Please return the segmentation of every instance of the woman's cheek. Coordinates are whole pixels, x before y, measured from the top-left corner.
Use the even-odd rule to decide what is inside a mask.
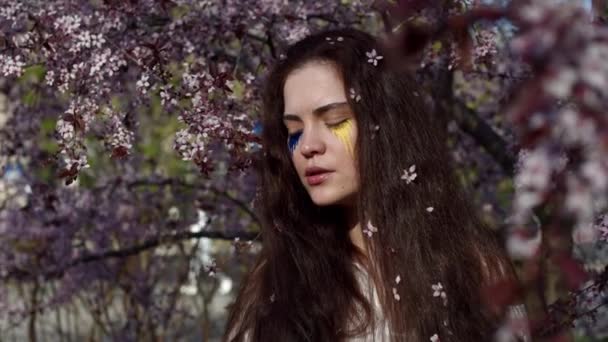
[[[352,137],[352,133],[354,128],[353,120],[351,119],[346,121],[341,125],[339,127],[335,127],[331,128],[332,133],[342,142],[352,157],[354,153],[354,146]]]

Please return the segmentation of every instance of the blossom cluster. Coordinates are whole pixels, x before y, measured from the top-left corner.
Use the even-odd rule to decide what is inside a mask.
[[[608,45],[605,31],[595,29],[591,19],[583,9],[570,2],[558,4],[539,0],[524,7],[518,12],[524,31],[510,43],[513,50],[531,63],[543,59],[543,65],[535,71],[543,76],[528,83],[527,88],[539,87],[542,94],[525,94],[523,89],[519,100],[511,107],[510,118],[517,124],[521,125],[525,137],[535,135],[534,140],[526,146],[528,150],[516,177],[516,195],[513,215],[516,223],[521,224],[529,217],[533,208],[549,200],[558,187],[553,180],[561,178],[566,190],[562,207],[576,219],[575,228],[589,225],[606,203],[605,193],[608,188],[608,161],[604,145],[598,142],[604,139],[600,126],[602,122],[600,118],[608,102],[608,68],[605,61],[608,56]],[[570,52],[570,57],[552,55],[557,49]],[[561,27],[568,27],[560,37],[555,33]],[[579,150],[578,155],[568,155],[563,151]],[[531,96],[543,102],[530,103]],[[554,101],[562,102],[557,107]]]
[[[182,158],[182,160],[192,160],[199,153],[204,153],[206,144],[205,143],[206,134],[204,133],[193,134],[187,131],[189,129],[183,129],[178,131],[175,136],[174,147],[178,152]]]
[[[417,175],[416,171],[415,173],[416,167],[415,165],[411,165],[408,169],[404,169],[403,172],[403,176],[402,174],[401,179],[406,181],[407,184],[409,184],[415,180],[417,176]]]
[[[23,58],[19,55],[13,57],[13,56],[4,55],[0,54],[0,75],[5,77],[16,76],[21,76],[25,63],[23,62]]]
[[[374,226],[371,221],[368,221],[366,225],[363,229],[362,232],[371,238],[373,234],[377,232],[378,231],[377,227]]]
[[[125,153],[133,148],[134,133],[126,128],[121,117],[122,114],[107,110],[107,115],[110,117],[107,121],[107,128],[110,133],[106,137],[105,143],[112,151],[116,151],[116,149],[120,149],[124,151],[123,153]]]
[[[443,304],[446,305],[447,305],[447,296],[442,284],[441,283],[441,282],[436,283],[438,284],[433,284],[432,287],[433,293],[433,297],[439,297],[443,300]]]

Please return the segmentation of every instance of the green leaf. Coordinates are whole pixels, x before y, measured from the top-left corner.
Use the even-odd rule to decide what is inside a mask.
[[[56,125],[56,118],[52,118],[46,117],[41,120],[40,128],[40,132],[43,136],[47,136],[51,134],[55,131]]]
[[[159,155],[160,151],[160,144],[155,142],[149,142],[147,143],[139,145],[141,146],[141,152],[146,159],[153,158],[157,157]]]
[[[190,6],[176,6],[172,8],[171,7],[170,14],[173,20],[179,19],[183,17],[191,11],[191,10]]]
[[[19,80],[20,84],[35,84],[39,83],[43,81],[46,73],[46,69],[44,65],[40,64],[36,64],[38,65],[33,65],[25,68]]]
[[[42,138],[39,144],[40,150],[53,154],[59,151],[59,146],[55,140],[51,138]]]
[[[47,166],[38,167],[33,169],[34,175],[35,173],[35,178],[40,180],[46,183],[53,183],[56,179],[55,174],[54,176],[54,171],[51,165],[45,165]]]
[[[95,178],[88,172],[84,170],[83,170],[78,174],[79,180],[79,186],[86,188],[93,188],[95,185]]]
[[[40,95],[38,91],[34,89],[30,89],[26,91],[22,98],[22,101],[24,105],[30,107],[34,107],[38,105],[40,99]]]
[[[497,184],[497,195],[498,201],[503,208],[508,207],[513,196],[514,190],[514,184],[512,178],[506,178],[502,180]]]
[[[125,106],[125,104],[123,100],[120,96],[112,96],[110,100],[110,106],[112,110],[117,111],[122,111]]]
[[[433,43],[432,48],[433,52],[437,53],[441,51],[442,47],[442,42],[438,40]]]
[[[245,87],[243,83],[241,81],[237,80],[233,80],[231,85],[231,89],[233,93],[233,95],[237,100],[241,100],[242,99],[244,95]]]

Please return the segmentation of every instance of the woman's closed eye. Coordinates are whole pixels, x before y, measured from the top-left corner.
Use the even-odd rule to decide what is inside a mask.
[[[342,126],[349,120],[348,118],[334,123],[328,123],[325,125],[331,128],[337,128]],[[288,133],[288,138],[291,139],[297,138],[298,136],[302,134],[303,131],[302,130],[298,130],[291,133]]]
[[[300,131],[291,132],[293,133],[288,133],[288,138],[292,139],[296,137],[297,136],[302,134],[302,130],[298,130]]]
[[[342,126],[350,119],[346,118],[348,119],[345,119],[336,123],[328,123],[327,126],[333,128],[337,128]]]
[[[288,140],[287,144],[290,151],[293,153],[301,137],[303,132],[302,130],[299,130],[292,133],[288,133]],[[334,133],[338,130],[340,130],[345,127],[345,124],[347,124],[349,120],[348,118],[341,121],[334,123],[327,123],[326,126],[328,126]]]

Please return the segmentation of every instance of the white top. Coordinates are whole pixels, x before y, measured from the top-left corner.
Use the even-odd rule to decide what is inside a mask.
[[[357,262],[353,262],[355,269],[355,274],[358,280],[363,293],[372,305],[376,318],[376,328],[374,332],[369,331],[364,335],[354,337],[348,340],[350,342],[389,342],[389,328],[388,323],[384,318],[382,313],[378,295],[373,281],[370,281],[367,271]]]
[[[390,336],[388,322],[384,318],[382,313],[378,295],[373,281],[369,279],[367,271],[362,266],[355,262],[352,263],[355,265],[356,272],[355,272],[363,293],[372,304],[377,320],[376,329],[373,334],[370,330],[365,335],[353,337],[347,341],[351,342],[389,342]],[[496,333],[496,340],[503,342],[514,342],[518,341],[527,342],[531,341],[529,330],[527,315],[524,304],[509,306],[507,314],[502,326]]]
[[[349,339],[348,342],[389,342],[389,328],[387,320],[383,316],[377,292],[373,281],[370,281],[368,274],[358,263],[354,262],[355,268],[355,274],[358,280],[363,293],[372,304],[376,317],[376,328],[373,332],[369,331],[364,334]],[[524,304],[510,306],[508,310],[505,321],[500,329],[496,332],[496,340],[503,342],[516,342],[518,341],[527,342],[531,341],[528,324],[527,316]],[[246,332],[244,340],[250,342],[249,332]],[[230,334],[229,341],[234,337],[234,334]]]

